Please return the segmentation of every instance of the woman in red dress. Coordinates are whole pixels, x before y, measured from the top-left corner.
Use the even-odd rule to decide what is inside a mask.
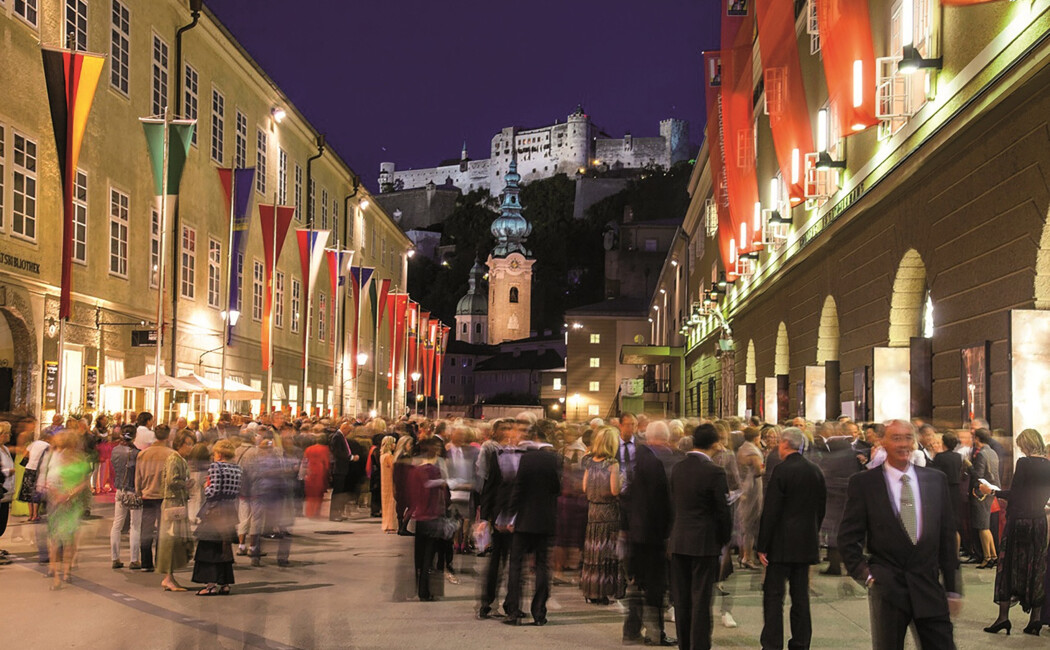
[[[314,443],[305,450],[303,466],[304,471],[305,515],[310,518],[316,518],[320,516],[321,505],[328,486],[330,467],[330,453],[324,434],[320,434],[315,439]]]

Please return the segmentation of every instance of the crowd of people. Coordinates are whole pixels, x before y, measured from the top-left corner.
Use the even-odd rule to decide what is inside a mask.
[[[1050,462],[1042,435],[1028,429],[1016,441],[1025,456],[1014,468],[1010,437],[996,436],[978,419],[969,430],[939,431],[925,422],[856,423],[847,419],[814,423],[798,418],[781,426],[741,420],[654,420],[626,413],[608,422],[558,423],[526,414],[490,422],[470,420],[292,418],[279,412],[254,418],[223,413],[216,423],[179,420],[160,425],[145,411],[132,421],[57,418],[41,431],[33,418],[0,425],[0,537],[11,514],[36,525],[39,555],[57,590],[71,580],[81,522],[90,515],[94,495],[113,492],[115,505],[110,533],[112,568],[156,572],[165,591],[186,591],[175,572],[191,564],[197,596],[230,595],[236,554],[260,567],[265,543],[274,540],[278,567],[290,565],[291,530],[297,516],[343,521],[348,509],[364,505],[386,533],[414,537],[409,590],[399,585],[395,598],[431,601],[443,595],[443,582],[459,583],[467,558],[481,557],[476,616],[513,625],[546,625],[551,585],[573,585],[588,604],[622,610],[624,644],[677,645],[682,648],[710,648],[715,621],[736,628],[727,579],[735,570],[762,575],[764,622],[760,635],[762,648],[784,647],[784,600],[790,595],[790,647],[809,647],[812,636],[809,608],[810,567],[827,562],[822,574],[843,576],[842,594],[857,594],[853,581],[865,586],[872,605],[874,648],[900,648],[910,625],[925,647],[952,647],[951,614],[961,595],[959,560],[996,571],[995,594],[1000,614],[985,631],[1010,631],[1009,607],[1018,602],[1030,617],[1025,632],[1035,635],[1050,617],[1046,602],[1047,522],[1044,508],[1050,498]],[[676,639],[667,633],[673,616]],[[522,603],[530,583],[532,600]]]

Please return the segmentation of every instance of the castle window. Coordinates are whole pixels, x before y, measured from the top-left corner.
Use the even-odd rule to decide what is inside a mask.
[[[509,294],[509,303],[518,303],[519,299],[519,293],[517,287],[511,287]]]
[[[462,325],[462,333],[467,333],[467,325],[468,324],[464,323]]]
[[[476,323],[475,326],[475,333],[480,334],[482,333],[482,328],[481,323]]]

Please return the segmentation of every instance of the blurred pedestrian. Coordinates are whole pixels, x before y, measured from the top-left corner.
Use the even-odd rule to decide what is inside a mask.
[[[166,457],[163,482],[163,498],[159,528],[159,538],[157,550],[156,569],[165,576],[161,584],[165,591],[187,591],[175,579],[174,572],[188,565],[193,549],[188,509],[189,491],[191,487],[190,470],[187,460],[195,444],[195,434],[184,430],[176,434],[173,443],[174,452]]]
[[[135,489],[142,501],[141,529],[140,542],[142,570],[147,573],[155,571],[154,554],[154,546],[157,539],[157,528],[162,516],[162,504],[166,494],[166,473],[169,457],[177,453],[167,445],[170,431],[167,426],[160,425],[150,432],[155,438],[153,443],[140,452],[136,460],[135,477]],[[136,433],[135,446],[139,446],[141,431],[141,424]]]
[[[381,476],[381,501],[382,529],[385,533],[392,534],[397,533],[398,521],[394,492],[394,463],[395,437],[387,435],[382,439],[380,447],[380,460],[378,470]]]
[[[6,532],[11,505],[14,495],[16,474],[15,463],[9,448],[11,433],[11,424],[7,422],[0,422],[0,538]],[[0,565],[11,563],[6,550],[0,549]]]
[[[224,595],[230,593],[230,585],[234,584],[234,564],[233,543],[237,541],[237,502],[242,474],[241,467],[231,462],[235,451],[235,445],[227,439],[215,442],[204,488],[204,503],[199,514],[200,523],[196,529],[197,545],[194,555],[193,582],[206,586],[195,593],[199,596]]]
[[[414,560],[418,599],[423,602],[436,600],[431,588],[431,578],[439,542],[447,537],[443,527],[447,519],[445,515],[447,507],[447,485],[437,464],[442,445],[440,439],[433,437],[424,441],[420,444],[423,454],[412,471],[409,484],[410,516],[416,525],[414,545]]]
[[[138,450],[134,445],[135,425],[124,425],[121,432],[122,440],[120,445],[113,450],[111,457],[114,469],[116,494],[114,502],[114,518],[110,533],[111,559],[113,569],[122,569],[124,565],[120,558],[120,546],[123,528],[130,518],[129,530],[130,536],[130,570],[138,570],[142,568],[140,560],[141,554],[142,499],[136,492],[135,484]]]
[[[47,521],[50,572],[53,579],[51,590],[60,589],[62,582],[71,582],[71,570],[77,550],[77,534],[90,498],[90,465],[80,448],[76,434],[71,431],[61,431],[52,438],[51,449],[43,463],[38,480],[38,488],[46,494],[48,514]]]
[[[315,435],[313,444],[306,448],[300,472],[303,481],[305,496],[305,516],[315,519],[320,517],[321,508],[328,485],[331,469],[330,459],[331,455],[325,434],[322,432]]]

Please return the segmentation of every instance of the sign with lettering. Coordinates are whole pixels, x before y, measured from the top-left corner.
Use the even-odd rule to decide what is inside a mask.
[[[131,343],[132,347],[152,347],[156,346],[157,340],[157,333],[155,329],[148,330],[131,330]]]
[[[0,264],[20,270],[26,271],[38,275],[40,274],[40,263],[20,258],[16,256],[0,252]]]
[[[58,363],[53,361],[45,361],[44,384],[44,410],[57,409],[58,375]]]
[[[84,408],[88,410],[94,410],[97,406],[98,380],[98,368],[93,366],[85,366]]]

